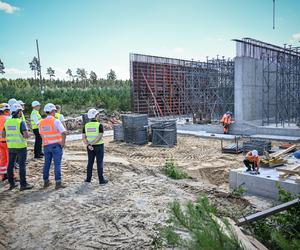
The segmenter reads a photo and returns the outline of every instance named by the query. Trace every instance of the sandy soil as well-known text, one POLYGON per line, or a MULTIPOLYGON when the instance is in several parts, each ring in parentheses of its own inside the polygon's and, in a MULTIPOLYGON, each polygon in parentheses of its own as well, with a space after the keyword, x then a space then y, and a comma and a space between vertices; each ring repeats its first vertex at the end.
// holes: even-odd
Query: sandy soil
MULTIPOLYGON (((207 140, 189 136, 179 136, 177 146, 173 148, 156 148, 149 145, 143 146, 135 146, 113 142, 111 137, 105 137, 105 173, 110 181, 107 186, 98 186, 95 172, 92 184, 82 183, 85 178, 86 156, 85 149, 81 142, 70 142, 65 149, 62 171, 63 180, 67 188, 55 192, 53 185, 47 189, 42 189, 42 160, 29 160, 28 169, 28 181, 36 185, 33 190, 22 192, 17 190, 7 191, 8 183, 0 183, 0 249, 155 249, 160 248, 159 233, 159 228, 163 226, 168 216, 168 204, 176 199, 183 203, 190 200, 194 200, 200 195, 206 194, 212 203, 220 210, 220 216, 225 215, 234 218, 255 209, 251 203, 245 199, 232 196, 228 191, 228 169, 240 167, 242 156, 220 154, 220 142, 216 140, 207 140), (173 157, 180 168, 185 169, 192 178, 184 180, 171 180, 162 174, 162 166, 167 157, 173 157)), ((32 157, 31 150, 28 157, 32 157)), ((53 170, 51 174, 53 179, 53 170)))

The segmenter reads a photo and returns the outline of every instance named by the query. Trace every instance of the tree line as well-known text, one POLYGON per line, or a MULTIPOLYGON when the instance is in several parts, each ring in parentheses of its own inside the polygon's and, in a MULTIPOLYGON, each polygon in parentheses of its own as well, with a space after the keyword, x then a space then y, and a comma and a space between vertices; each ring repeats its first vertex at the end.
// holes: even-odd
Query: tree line
MULTIPOLYGON (((74 74, 70 68, 68 68, 66 72, 67 77, 68 76, 69 80, 77 80, 86 81, 88 80, 94 82, 98 80, 98 76, 97 75, 94 71, 90 71, 90 73, 89 73, 83 68, 77 68, 74 74)), ((41 67, 40 63, 37 57, 33 57, 32 61, 30 62, 29 63, 29 67, 31 71, 33 71, 34 80, 40 77, 41 67)), ((115 81, 117 78, 116 74, 114 70, 110 69, 110 70, 107 75, 107 80, 111 81, 115 81)), ((52 67, 48 67, 46 70, 46 74, 48 75, 50 80, 54 80, 52 79, 55 78, 55 71, 52 67)), ((5 68, 4 63, 3 63, 0 58, 0 74, 4 75, 5 73, 5 68)))
MULTIPOLYGON (((6 102, 11 98, 15 98, 24 101, 26 104, 26 113, 31 110, 31 101, 38 100, 43 103, 52 102, 52 103, 62 105, 64 114, 77 114, 85 112, 89 107, 103 108, 111 113, 115 111, 129 111, 131 107, 130 82, 129 80, 117 80, 115 73, 112 69, 108 74, 107 79, 97 78, 96 72, 91 72, 89 78, 87 76, 87 72, 83 69, 76 69, 76 75, 69 80, 52 79, 55 75, 55 71, 50 68, 49 73, 49 79, 42 78, 43 92, 41 92, 39 69, 40 66, 37 59, 34 59, 29 65, 35 74, 32 78, 22 79, 10 79, 0 78, 0 102, 6 102)), ((5 68, 3 63, 0 59, 0 74, 5 74, 5 68)), ((74 76, 70 68, 66 73, 70 76, 74 76)))

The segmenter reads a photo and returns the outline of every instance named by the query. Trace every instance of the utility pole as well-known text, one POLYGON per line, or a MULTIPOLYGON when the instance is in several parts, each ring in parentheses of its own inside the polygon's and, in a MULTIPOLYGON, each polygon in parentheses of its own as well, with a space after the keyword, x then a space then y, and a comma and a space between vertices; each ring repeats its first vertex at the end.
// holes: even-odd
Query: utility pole
POLYGON ((273 0, 273 31, 275 28, 275 0, 273 0))
POLYGON ((38 64, 38 71, 40 82, 40 90, 42 97, 43 100, 44 91, 44 87, 42 81, 41 66, 40 55, 39 50, 38 39, 36 39, 36 43, 37 51, 39 66, 38 64))

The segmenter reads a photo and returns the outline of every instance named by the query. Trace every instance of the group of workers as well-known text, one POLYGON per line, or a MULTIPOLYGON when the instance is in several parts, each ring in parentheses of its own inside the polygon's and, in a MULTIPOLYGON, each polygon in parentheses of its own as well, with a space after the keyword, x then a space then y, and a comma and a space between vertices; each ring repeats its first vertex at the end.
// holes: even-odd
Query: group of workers
MULTIPOLYGON (((20 185, 20 191, 31 189, 34 186, 28 183, 26 177, 27 141, 29 134, 24 113, 25 104, 20 100, 10 99, 8 103, 0 103, 0 180, 8 179, 10 185, 9 190, 17 188, 15 170, 16 172, 16 163, 18 164, 20 185)), ((53 159, 54 165, 55 189, 59 189, 66 187, 62 184, 61 171, 61 165, 63 150, 65 146, 67 132, 64 116, 60 113, 61 107, 48 102, 44 107, 45 116, 43 118, 40 113, 41 105, 38 101, 33 101, 31 105, 32 109, 30 120, 31 129, 35 136, 34 151, 34 158, 38 159, 44 158, 43 174, 44 188, 48 188, 51 184, 49 178, 50 167, 53 159)), ((91 182, 94 160, 97 159, 97 165, 99 184, 106 184, 108 181, 104 178, 103 171, 104 146, 103 135, 104 129, 99 120, 98 112, 95 108, 88 111, 88 117, 90 121, 86 123, 83 129, 83 141, 87 148, 88 159, 87 170, 87 176, 84 182, 91 182)))

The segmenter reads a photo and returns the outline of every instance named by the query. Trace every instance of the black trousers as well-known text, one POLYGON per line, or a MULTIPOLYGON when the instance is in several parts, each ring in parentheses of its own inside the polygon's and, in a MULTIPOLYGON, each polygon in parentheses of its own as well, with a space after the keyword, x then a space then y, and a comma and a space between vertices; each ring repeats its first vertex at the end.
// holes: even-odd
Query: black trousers
POLYGON ((87 176, 86 181, 90 182, 92 177, 93 167, 94 161, 96 157, 97 167, 97 169, 99 181, 100 182, 104 180, 103 172, 103 168, 104 150, 104 144, 99 144, 101 145, 97 145, 93 146, 93 150, 89 150, 91 149, 87 148, 88 157, 87 172, 87 176))
POLYGON ((254 162, 250 162, 250 161, 246 159, 243 161, 245 166, 246 166, 249 171, 251 170, 251 167, 253 171, 255 171, 257 167, 255 163, 254 162))
POLYGON ((33 132, 35 136, 34 152, 34 157, 38 157, 41 156, 42 152, 42 140, 41 136, 39 132, 39 129, 33 129, 33 132))
POLYGON ((20 185, 21 187, 25 187, 27 183, 26 180, 26 164, 27 152, 27 148, 23 148, 19 149, 9 149, 9 159, 8 168, 7 170, 8 180, 11 186, 12 186, 15 184, 14 177, 14 170, 16 159, 17 158, 18 158, 19 168, 20 181, 20 185))

